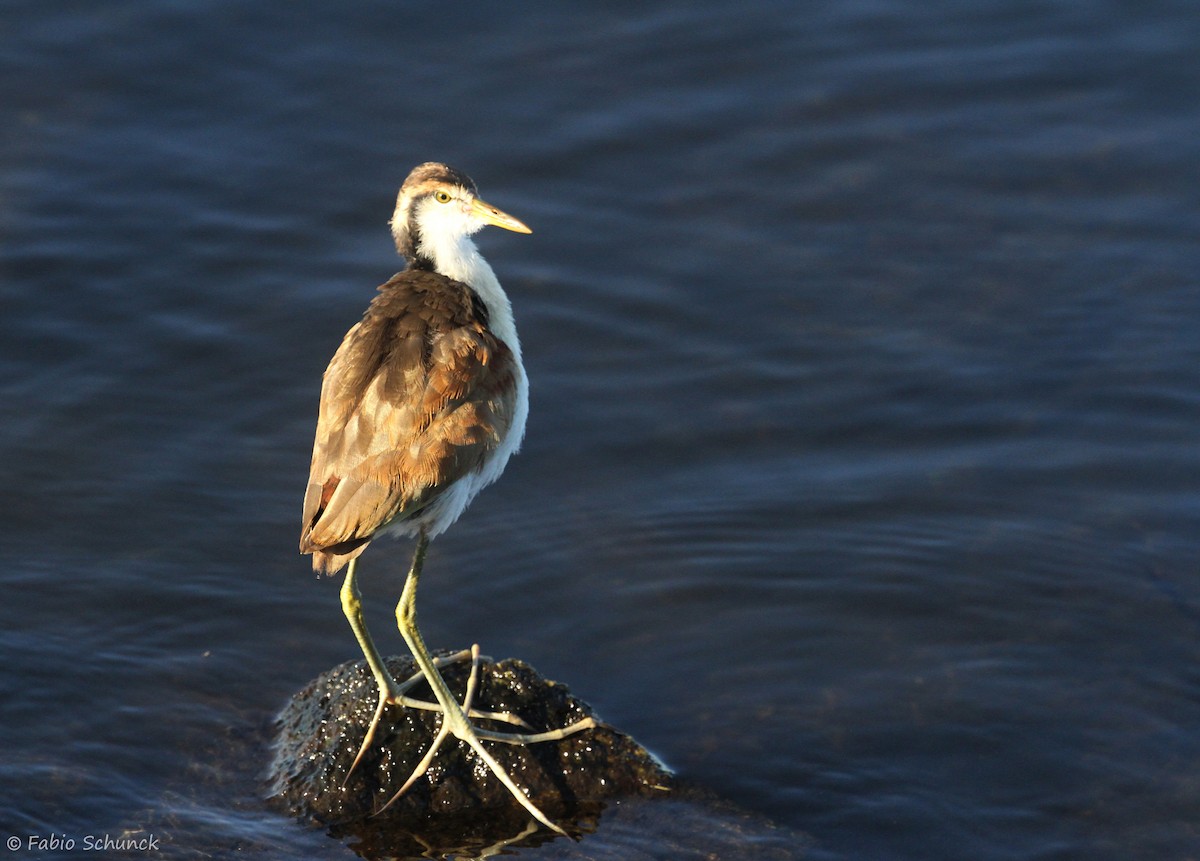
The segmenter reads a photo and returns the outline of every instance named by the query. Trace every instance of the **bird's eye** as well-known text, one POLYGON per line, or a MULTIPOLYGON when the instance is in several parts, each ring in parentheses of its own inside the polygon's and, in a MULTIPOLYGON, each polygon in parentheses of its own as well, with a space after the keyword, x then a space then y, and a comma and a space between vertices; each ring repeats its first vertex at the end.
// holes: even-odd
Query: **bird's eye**
POLYGON ((435 194, 435 199, 440 203, 447 203, 451 200, 451 196, 448 192, 444 191, 437 191, 435 194))

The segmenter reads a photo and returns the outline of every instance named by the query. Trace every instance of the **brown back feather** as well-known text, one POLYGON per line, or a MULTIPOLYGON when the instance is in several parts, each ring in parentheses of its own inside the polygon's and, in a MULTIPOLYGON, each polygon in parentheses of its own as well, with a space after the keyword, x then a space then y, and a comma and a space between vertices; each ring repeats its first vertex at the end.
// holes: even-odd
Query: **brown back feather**
POLYGON ((508 431, 514 412, 515 373, 512 352, 488 330, 482 304, 468 286, 429 270, 407 270, 383 285, 360 322, 349 331, 325 372, 300 541, 301 553, 313 553, 315 570, 334 573, 363 551, 376 531, 393 520, 415 516, 455 481, 478 469, 508 431))

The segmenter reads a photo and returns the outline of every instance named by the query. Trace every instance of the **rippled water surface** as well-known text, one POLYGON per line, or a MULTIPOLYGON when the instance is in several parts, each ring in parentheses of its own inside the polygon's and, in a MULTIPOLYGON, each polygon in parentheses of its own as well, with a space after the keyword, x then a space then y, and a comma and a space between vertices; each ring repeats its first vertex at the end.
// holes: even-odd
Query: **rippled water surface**
MULTIPOLYGON (((421 599, 422 626, 433 647, 481 644, 493 656, 519 656, 573 689, 694 782, 811 840, 813 857, 843 859, 1162 859, 1200 856, 1200 65, 1200 22, 1191 3, 971 3, 353 4, 157 2, 9 2, 0 34, 0 477, 4 491, 0 617, 0 836, 158 834, 160 857, 352 858, 347 845, 274 814, 259 800, 270 716, 313 676, 358 654, 331 581, 316 581, 294 548, 322 368, 396 261, 387 228, 396 188, 413 163, 436 157, 472 173, 488 199, 531 224, 533 236, 484 232, 479 241, 514 301, 533 393, 524 452, 431 552, 421 599)), ((370 622, 390 651, 404 648, 389 631, 408 548, 378 542, 361 566, 370 622)), ((22 846, 21 857, 71 855, 22 846)))

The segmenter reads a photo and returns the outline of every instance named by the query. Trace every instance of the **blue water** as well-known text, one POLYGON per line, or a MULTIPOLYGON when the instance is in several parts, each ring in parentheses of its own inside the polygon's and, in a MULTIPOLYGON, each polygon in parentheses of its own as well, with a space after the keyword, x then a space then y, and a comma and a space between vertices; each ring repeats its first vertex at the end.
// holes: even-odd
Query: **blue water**
MULTIPOLYGON (((0 38, 0 594, 0 836, 157 835, 159 857, 352 858, 345 844, 272 813, 259 798, 271 715, 312 677, 358 653, 337 603, 337 581, 317 581, 294 550, 321 373, 335 346, 397 264, 386 228, 397 186, 413 164, 434 157, 469 171, 489 200, 529 223, 533 236, 481 233, 480 242, 514 301, 533 393, 524 452, 431 552, 420 603, 429 643, 519 656, 571 688, 694 782, 811 840, 813 857, 843 859, 1162 859, 1200 856, 1200 21, 1191 3, 976 3, 354 4, 159 2, 8 2, 0 38)), ((379 542, 361 566, 370 624, 389 652, 404 646, 388 631, 409 549, 379 542)), ((23 844, 14 857, 76 857, 23 844)))

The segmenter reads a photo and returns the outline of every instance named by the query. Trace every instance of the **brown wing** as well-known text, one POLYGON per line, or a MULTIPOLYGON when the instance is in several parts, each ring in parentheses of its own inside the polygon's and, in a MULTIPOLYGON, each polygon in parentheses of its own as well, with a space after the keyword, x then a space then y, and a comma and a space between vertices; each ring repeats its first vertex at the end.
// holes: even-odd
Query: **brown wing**
POLYGON ((313 554, 314 569, 334 573, 359 554, 379 528, 398 518, 411 518, 420 512, 456 481, 481 467, 486 456, 503 439, 511 424, 514 408, 515 376, 512 352, 486 328, 486 311, 468 286, 433 272, 411 269, 392 277, 339 347, 325 373, 309 481, 304 503, 300 551, 313 554))

